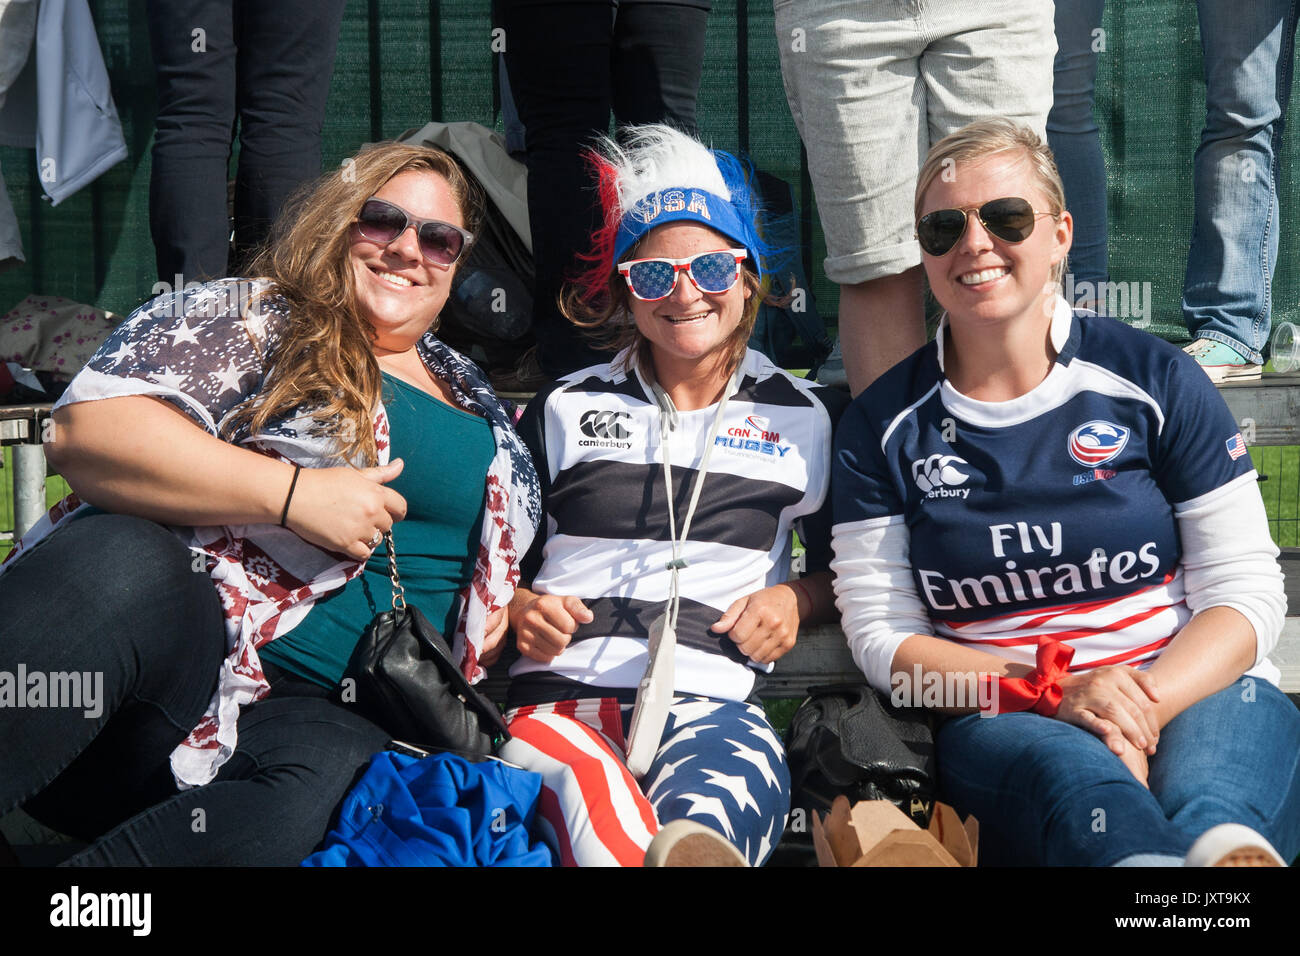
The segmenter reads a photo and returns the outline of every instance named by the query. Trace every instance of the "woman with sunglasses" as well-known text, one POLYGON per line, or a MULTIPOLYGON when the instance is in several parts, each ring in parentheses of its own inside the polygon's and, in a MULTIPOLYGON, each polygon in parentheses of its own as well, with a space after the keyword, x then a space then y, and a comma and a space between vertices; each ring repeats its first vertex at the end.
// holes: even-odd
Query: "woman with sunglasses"
POLYGON ((542 817, 563 863, 573 865, 760 864, 780 839, 789 805, 789 778, 783 750, 754 697, 760 676, 794 645, 799 626, 831 616, 828 480, 831 430, 845 401, 809 382, 792 377, 746 346, 763 293, 762 270, 767 255, 744 171, 736 160, 666 126, 632 127, 595 162, 601 177, 605 227, 595 238, 594 267, 565 300, 569 316, 619 350, 610 363, 577 371, 537 394, 519 425, 541 475, 548 533, 524 562, 524 580, 509 611, 522 658, 512 667, 505 758, 544 775, 542 817), (808 574, 790 579, 791 528, 797 524, 808 550, 808 574))
POLYGON ((1275 685, 1279 670, 1266 658, 1280 633, 1285 606, 1281 577, 1250 459, 1229 410, 1194 362, 1170 344, 1111 319, 1071 309, 1058 293, 1073 230, 1052 156, 1035 134, 1006 120, 970 125, 935 144, 915 192, 917 235, 931 289, 944 310, 934 341, 882 377, 846 411, 835 451, 835 562, 837 601, 854 656, 870 682, 902 704, 932 704, 933 688, 942 687, 945 719, 936 735, 941 798, 980 819, 982 860, 993 864, 1152 865, 1277 863, 1300 852, 1300 714, 1275 685))
POLYGON ((332 699, 356 642, 375 613, 389 607, 388 551, 394 544, 405 593, 447 637, 467 676, 477 674, 499 651, 520 551, 528 547, 540 513, 536 475, 509 419, 476 367, 438 341, 432 332, 480 213, 476 189, 450 157, 438 150, 392 143, 367 148, 322 180, 283 215, 248 279, 228 279, 152 300, 121 325, 72 383, 56 409, 49 458, 76 492, 25 537, 0 576, 0 660, 23 662, 28 673, 66 671, 97 675, 99 696, 81 708, 0 709, 0 814, 21 803, 40 820, 93 843, 72 860, 79 864, 295 864, 320 843, 338 800, 388 735, 332 699))

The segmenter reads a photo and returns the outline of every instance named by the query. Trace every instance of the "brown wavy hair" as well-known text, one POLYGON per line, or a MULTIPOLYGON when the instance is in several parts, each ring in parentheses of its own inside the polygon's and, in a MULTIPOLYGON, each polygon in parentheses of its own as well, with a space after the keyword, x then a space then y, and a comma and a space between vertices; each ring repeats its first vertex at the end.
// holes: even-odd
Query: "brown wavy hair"
POLYGON ((250 275, 268 279, 273 284, 268 294, 284 298, 291 317, 262 390, 231 415, 224 428, 228 436, 245 427, 254 433, 302 408, 310 408, 323 433, 336 438, 343 456, 373 464, 378 461, 371 417, 381 398, 382 381, 372 345, 378 334, 359 313, 350 259, 351 228, 365 201, 401 172, 426 170, 440 175, 448 183, 467 230, 475 233, 482 217, 483 201, 479 187, 449 154, 436 148, 393 142, 370 145, 289 199, 248 271, 250 275))
MULTIPOLYGON (((651 342, 641 334, 632 317, 630 304, 631 298, 626 282, 615 267, 602 294, 595 300, 585 297, 582 287, 575 283, 567 285, 559 298, 560 311, 571 322, 584 331, 594 347, 602 350, 617 351, 634 346, 628 357, 629 372, 632 359, 643 369, 653 369, 651 342)), ((740 280, 751 293, 744 303, 739 324, 727 343, 729 350, 727 372, 732 372, 742 361, 762 304, 783 305, 787 300, 771 297, 750 261, 746 260, 741 266, 740 280)), ((636 258, 637 243, 625 253, 624 259, 636 258)), ((679 276, 679 281, 690 281, 684 277, 679 276)))

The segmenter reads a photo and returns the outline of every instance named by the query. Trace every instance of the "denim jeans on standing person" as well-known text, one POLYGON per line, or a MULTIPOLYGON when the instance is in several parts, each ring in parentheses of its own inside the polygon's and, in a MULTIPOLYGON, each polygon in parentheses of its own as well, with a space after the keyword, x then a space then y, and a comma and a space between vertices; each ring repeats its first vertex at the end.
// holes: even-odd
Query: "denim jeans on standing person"
POLYGON ((506 60, 512 92, 527 142, 528 200, 535 262, 534 329, 541 368, 552 377, 608 360, 608 354, 595 351, 558 309, 557 299, 569 276, 591 266, 578 257, 590 250, 601 215, 595 181, 583 155, 609 127, 611 111, 618 126, 665 122, 693 135, 696 130, 695 109, 702 69, 709 4, 703 0, 688 2, 553 2, 549 0, 501 0, 501 21, 506 32, 506 60))
POLYGON ((147 0, 146 6, 157 90, 157 112, 150 187, 150 223, 160 280, 171 284, 178 273, 188 282, 239 274, 243 263, 229 262, 230 228, 227 210, 227 182, 233 135, 238 120, 240 153, 234 200, 236 256, 242 256, 263 240, 286 198, 298 187, 321 173, 321 133, 345 0, 147 0))
POLYGON ((1149 791, 1096 736, 1072 724, 1027 712, 985 718, 974 715, 946 720, 936 738, 941 795, 963 814, 974 813, 980 824, 980 862, 990 865, 1112 865, 1137 854, 1182 858, 1199 835, 1219 823, 1237 822, 1260 832, 1288 861, 1300 854, 1300 713, 1283 692, 1262 680, 1245 677, 1191 706, 1162 729, 1156 754, 1149 759, 1149 791))
POLYGON ((208 785, 178 792, 170 772, 169 755, 201 718, 213 694, 227 644, 219 597, 206 572, 193 570, 191 551, 171 532, 145 519, 100 513, 75 520, 33 545, 0 579, 0 672, 91 674, 101 690, 73 706, 0 706, 0 816, 21 805, 46 825, 93 843, 68 861, 73 865, 295 865, 322 842, 338 804, 368 761, 389 739, 380 729, 329 700, 326 689, 285 677, 273 682, 270 696, 241 710, 237 750, 208 785))
POLYGON ((1262 362, 1271 322, 1271 283, 1281 230, 1277 189, 1286 110, 1290 94, 1298 0, 1197 0, 1206 84, 1206 122, 1194 162, 1195 217, 1183 291, 1184 320, 1191 336, 1223 342, 1257 364, 1262 362))
POLYGON ((1054 62, 1052 107, 1046 122, 1047 137, 1065 188, 1066 204, 1074 219, 1074 238, 1069 254, 1069 268, 1076 286, 1086 282, 1095 293, 1099 284, 1108 280, 1107 229, 1107 189, 1105 163, 1094 113, 1095 82, 1102 37, 1096 33, 1101 27, 1105 0, 1055 0, 1055 31, 1058 48, 1054 62))

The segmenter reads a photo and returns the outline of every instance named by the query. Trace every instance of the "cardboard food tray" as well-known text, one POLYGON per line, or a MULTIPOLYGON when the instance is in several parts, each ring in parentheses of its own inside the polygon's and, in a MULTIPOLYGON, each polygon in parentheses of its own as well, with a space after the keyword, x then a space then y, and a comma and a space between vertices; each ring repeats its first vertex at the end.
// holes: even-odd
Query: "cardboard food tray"
POLYGON ((952 807, 936 801, 928 830, 922 830, 889 801, 861 801, 851 807, 847 798, 842 795, 836 798, 824 821, 814 812, 812 827, 814 847, 821 867, 865 866, 888 867, 974 866, 977 861, 978 823, 972 815, 963 823, 952 807))

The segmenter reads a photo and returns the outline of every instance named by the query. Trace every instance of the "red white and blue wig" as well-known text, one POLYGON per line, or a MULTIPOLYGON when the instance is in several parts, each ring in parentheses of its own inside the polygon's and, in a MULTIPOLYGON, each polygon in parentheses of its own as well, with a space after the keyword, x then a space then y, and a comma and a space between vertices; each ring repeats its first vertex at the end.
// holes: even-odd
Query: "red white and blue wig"
POLYGON ((691 137, 667 125, 628 126, 622 133, 623 145, 606 138, 588 157, 598 177, 603 224, 593 238, 593 252, 583 257, 593 265, 576 279, 588 302, 607 293, 610 276, 632 247, 654 228, 673 222, 692 221, 710 227, 748 251, 752 265, 762 279, 768 274, 766 263, 773 251, 760 237, 758 226, 760 208, 748 181, 750 168, 735 156, 723 151, 710 149, 691 137))

